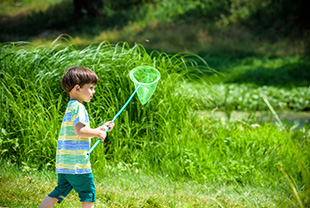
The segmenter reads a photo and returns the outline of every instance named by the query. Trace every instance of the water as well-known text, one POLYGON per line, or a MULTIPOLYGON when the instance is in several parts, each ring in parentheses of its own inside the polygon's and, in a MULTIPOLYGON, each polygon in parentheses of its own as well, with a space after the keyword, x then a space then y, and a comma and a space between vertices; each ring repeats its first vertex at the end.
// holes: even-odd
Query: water
MULTIPOLYGON (((198 113, 204 117, 215 118, 216 118, 220 119, 224 121, 246 121, 252 123, 252 122, 263 123, 270 122, 274 123, 277 121, 274 117, 271 112, 264 112, 262 111, 252 112, 232 111, 230 114, 223 111, 202 111, 198 113)), ((291 125, 299 125, 297 126, 301 127, 304 125, 309 125, 310 123, 310 112, 300 112, 287 111, 283 112, 277 112, 277 114, 282 122, 286 123, 287 122, 291 125)))

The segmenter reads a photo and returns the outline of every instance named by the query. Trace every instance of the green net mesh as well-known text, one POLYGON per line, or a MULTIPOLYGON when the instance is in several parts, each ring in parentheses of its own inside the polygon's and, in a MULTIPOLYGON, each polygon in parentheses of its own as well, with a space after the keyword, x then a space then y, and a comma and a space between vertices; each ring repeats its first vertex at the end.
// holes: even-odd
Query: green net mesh
POLYGON ((156 88, 158 82, 160 78, 160 74, 158 70, 152 67, 148 66, 139 66, 130 71, 130 79, 134 82, 135 88, 139 87, 138 91, 137 92, 138 97, 142 105, 144 105, 150 98, 153 94, 156 88))

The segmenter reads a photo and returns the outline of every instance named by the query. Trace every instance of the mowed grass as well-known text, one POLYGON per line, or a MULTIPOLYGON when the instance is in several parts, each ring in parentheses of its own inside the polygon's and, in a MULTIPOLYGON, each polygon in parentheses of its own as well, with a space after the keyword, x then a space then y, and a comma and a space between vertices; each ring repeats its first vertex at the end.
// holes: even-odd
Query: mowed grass
MULTIPOLYGON (((163 175, 142 173, 137 171, 110 166, 102 170, 95 168, 94 173, 97 194, 96 207, 237 207, 294 207, 296 202, 290 198, 285 193, 286 191, 280 183, 278 187, 264 186, 254 186, 247 184, 242 185, 235 183, 228 183, 216 180, 206 183, 200 183, 190 180, 173 181, 170 177, 163 175)), ((19 168, 12 164, 1 160, 0 180, 1 184, 0 195, 0 207, 38 207, 41 202, 46 196, 57 184, 57 176, 54 171, 44 170, 38 171, 25 168, 19 168)), ((58 207, 81 207, 77 193, 74 190, 58 207)))

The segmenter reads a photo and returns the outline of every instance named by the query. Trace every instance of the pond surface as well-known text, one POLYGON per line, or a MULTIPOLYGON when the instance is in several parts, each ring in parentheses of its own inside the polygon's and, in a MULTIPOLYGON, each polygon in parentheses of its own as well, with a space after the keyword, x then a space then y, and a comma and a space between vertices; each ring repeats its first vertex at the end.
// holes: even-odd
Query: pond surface
MULTIPOLYGON (((245 121, 262 123, 267 122, 276 122, 276 120, 274 116, 273 116, 271 112, 264 112, 260 111, 256 112, 252 112, 232 111, 230 114, 222 111, 200 111, 199 114, 204 117, 214 118, 218 118, 223 120, 226 121, 245 121)), ((303 126, 304 124, 309 125, 310 123, 310 112, 298 112, 288 111, 284 112, 277 112, 277 114, 283 123, 288 121, 291 125, 295 124, 299 126, 303 126)))

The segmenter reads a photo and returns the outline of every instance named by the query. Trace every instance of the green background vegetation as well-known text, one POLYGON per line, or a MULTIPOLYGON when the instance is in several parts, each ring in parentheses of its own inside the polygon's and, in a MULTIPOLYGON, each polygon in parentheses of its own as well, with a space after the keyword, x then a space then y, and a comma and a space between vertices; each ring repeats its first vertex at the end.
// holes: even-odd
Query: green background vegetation
MULTIPOLYGON (((64 72, 71 66, 80 65, 87 66, 95 71, 100 78, 94 99, 87 106, 93 127, 112 119, 135 89, 127 74, 136 66, 149 65, 157 68, 161 73, 161 79, 156 90, 149 103, 142 107, 136 97, 117 120, 115 129, 106 140, 95 149, 91 156, 97 186, 99 207, 308 207, 310 202, 309 163, 309 97, 309 25, 303 1, 245 1, 239 0, 223 1, 174 1, 158 0, 105 1, 102 17, 91 17, 84 11, 84 17, 76 21, 73 17, 73 1, 4 1, 0 2, 0 42, 0 160, 1 164, 0 179, 0 206, 19 207, 36 207, 56 184, 55 165, 55 150, 60 125, 68 99, 59 84, 64 72)), ((72 194, 61 207, 79 207, 77 194, 72 194)))

